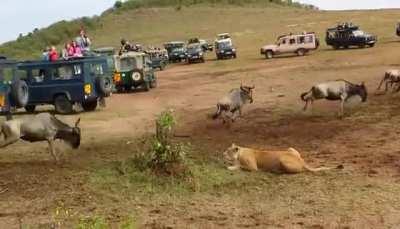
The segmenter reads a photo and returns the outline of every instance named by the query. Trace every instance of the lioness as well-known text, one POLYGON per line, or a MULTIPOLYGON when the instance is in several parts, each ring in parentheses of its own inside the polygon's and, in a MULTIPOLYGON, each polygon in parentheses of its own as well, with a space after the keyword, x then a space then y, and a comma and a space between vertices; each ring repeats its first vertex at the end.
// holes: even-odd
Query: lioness
POLYGON ((224 156, 227 161, 234 165, 226 167, 230 170, 235 170, 242 169, 250 171, 256 171, 260 170, 268 172, 279 173, 284 173, 291 174, 300 173, 305 171, 316 172, 324 170, 329 170, 334 168, 321 167, 319 168, 312 168, 308 166, 302 158, 300 154, 296 149, 290 148, 285 151, 264 151, 241 147, 234 144, 224 152, 224 156))

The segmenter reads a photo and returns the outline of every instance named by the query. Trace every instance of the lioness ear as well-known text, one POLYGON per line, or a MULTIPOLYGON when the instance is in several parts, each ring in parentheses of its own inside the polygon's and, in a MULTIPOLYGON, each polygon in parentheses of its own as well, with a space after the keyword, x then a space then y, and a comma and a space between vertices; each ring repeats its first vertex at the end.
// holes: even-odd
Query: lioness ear
POLYGON ((79 117, 75 124, 75 127, 78 127, 80 123, 80 119, 81 120, 79 117))

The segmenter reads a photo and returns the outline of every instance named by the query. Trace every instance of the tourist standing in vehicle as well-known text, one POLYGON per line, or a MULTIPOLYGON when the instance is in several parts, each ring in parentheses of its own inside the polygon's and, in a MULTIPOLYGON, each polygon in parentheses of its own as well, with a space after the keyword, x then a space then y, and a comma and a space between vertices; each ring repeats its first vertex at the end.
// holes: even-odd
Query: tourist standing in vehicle
POLYGON ((126 39, 121 39, 121 46, 119 51, 119 55, 122 55, 122 53, 127 52, 132 50, 132 48, 128 41, 124 40, 126 39))
POLYGON ((71 45, 73 49, 73 57, 81 57, 83 56, 81 47, 74 41, 72 41, 71 45))
POLYGON ((54 62, 52 61, 57 61, 59 57, 58 54, 58 53, 55 46, 51 46, 51 49, 49 53, 49 61, 54 62))
POLYGON ((46 47, 43 51, 42 56, 42 60, 46 61, 50 61, 49 60, 50 47, 46 47))
POLYGON ((66 43, 64 47, 65 47, 62 52, 62 55, 63 59, 69 59, 69 58, 74 56, 74 49, 70 43, 66 43))
POLYGON ((80 36, 79 36, 75 39, 78 46, 81 48, 82 52, 89 51, 90 51, 91 40, 89 38, 86 34, 85 30, 83 29, 81 29, 80 32, 80 36))

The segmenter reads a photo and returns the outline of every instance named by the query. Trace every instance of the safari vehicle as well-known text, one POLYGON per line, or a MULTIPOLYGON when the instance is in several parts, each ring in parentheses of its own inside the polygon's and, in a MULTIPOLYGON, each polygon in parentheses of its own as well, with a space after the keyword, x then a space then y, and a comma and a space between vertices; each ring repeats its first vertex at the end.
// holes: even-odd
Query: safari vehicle
POLYGON ((186 60, 186 50, 185 43, 181 41, 172 41, 174 42, 169 42, 164 44, 164 46, 168 53, 169 61, 172 62, 181 62, 182 60, 186 60))
POLYGON ((168 54, 167 50, 163 49, 152 49, 145 51, 150 57, 152 69, 159 69, 160 71, 164 70, 168 63, 168 54))
POLYGON ((366 33, 359 29, 359 27, 350 23, 344 23, 332 28, 327 29, 326 34, 326 44, 333 47, 335 49, 343 48, 347 49, 351 46, 356 46, 362 48, 367 47, 365 46, 373 47, 377 41, 377 37, 373 35, 366 33))
POLYGON ((228 58, 236 58, 237 56, 236 52, 236 48, 234 47, 230 41, 226 40, 220 40, 215 43, 215 48, 216 56, 218 60, 228 58))
POLYGON ((213 51, 213 45, 208 43, 206 40, 202 39, 195 38, 191 38, 190 40, 189 38, 188 45, 193 44, 198 44, 196 43, 200 44, 200 45, 203 50, 203 52, 212 51, 213 51))
POLYGON ((319 41, 316 36, 314 32, 307 32, 309 33, 293 34, 285 35, 278 37, 276 44, 263 46, 260 51, 261 55, 264 55, 268 59, 270 59, 277 55, 293 53, 297 54, 299 56, 303 56, 311 50, 316 50, 319 46, 319 41))
POLYGON ((115 68, 114 78, 113 76, 115 86, 118 92, 122 92, 124 91, 129 92, 133 88, 142 87, 146 92, 153 88, 157 87, 157 80, 154 71, 151 66, 151 62, 150 57, 148 54, 141 52, 127 52, 120 55, 114 56, 115 68))
POLYGON ((8 60, 5 58, 0 60, 0 114, 7 115, 10 119, 12 110, 17 108, 24 107, 28 102, 29 94, 29 90, 27 85, 25 81, 24 81, 19 78, 19 73, 20 73, 17 69, 17 62, 15 61, 8 60))
POLYGON ((18 67, 19 71, 24 72, 26 82, 29 89, 29 99, 27 104, 24 109, 29 112, 34 112, 37 106, 49 104, 54 105, 56 112, 62 114, 68 114, 74 112, 73 105, 81 105, 85 111, 92 111, 96 109, 99 102, 104 103, 104 98, 110 96, 112 85, 112 81, 111 76, 107 75, 107 61, 105 57, 86 57, 84 58, 76 58, 68 60, 61 60, 53 62, 45 61, 31 61, 19 62, 18 67))
POLYGON ((193 43, 187 46, 187 62, 190 64, 195 62, 199 62, 204 63, 205 61, 204 52, 200 44, 201 43, 193 43))
POLYGON ((396 29, 396 35, 399 36, 400 36, 400 21, 398 24, 397 22, 396 29))

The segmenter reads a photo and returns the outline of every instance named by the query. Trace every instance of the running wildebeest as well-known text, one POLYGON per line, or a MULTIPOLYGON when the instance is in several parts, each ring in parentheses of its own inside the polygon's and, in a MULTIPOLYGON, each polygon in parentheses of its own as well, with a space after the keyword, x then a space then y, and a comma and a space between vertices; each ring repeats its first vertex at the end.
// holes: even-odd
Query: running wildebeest
POLYGON ((385 92, 387 92, 390 86, 391 89, 392 88, 394 84, 398 84, 397 89, 394 89, 395 93, 396 92, 400 91, 400 70, 394 69, 391 70, 387 70, 378 87, 377 90, 381 90, 380 89, 384 82, 385 84, 385 92))
POLYGON ((359 95, 364 103, 367 99, 367 90, 363 82, 359 85, 343 80, 337 80, 335 81, 330 81, 313 86, 308 92, 301 94, 301 99, 306 102, 303 110, 307 110, 309 102, 312 106, 314 100, 324 99, 331 100, 341 100, 340 112, 339 115, 342 116, 344 111, 344 104, 350 97, 359 95))
POLYGON ((218 103, 217 104, 217 109, 216 113, 211 118, 216 119, 222 115, 223 115, 223 124, 224 122, 225 124, 226 120, 227 113, 230 113, 230 118, 232 122, 234 122, 236 118, 242 114, 242 109, 243 105, 249 102, 249 103, 253 103, 252 90, 256 87, 254 86, 251 87, 247 86, 242 86, 241 84, 240 88, 234 89, 231 90, 228 95, 227 95, 220 99, 218 103))
POLYGON ((74 127, 71 127, 50 114, 46 113, 42 113, 34 116, 22 119, 17 119, 6 121, 1 125, 0 135, 4 135, 4 140, 0 144, 0 148, 3 148, 18 141, 20 139, 31 142, 47 141, 49 145, 49 152, 57 163, 58 159, 55 150, 54 141, 57 139, 63 140, 75 149, 79 148, 81 139, 81 131, 79 127, 80 118, 77 120, 74 127))

